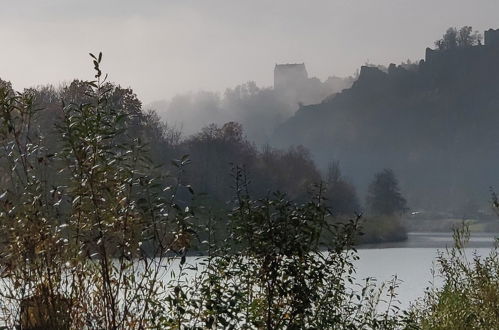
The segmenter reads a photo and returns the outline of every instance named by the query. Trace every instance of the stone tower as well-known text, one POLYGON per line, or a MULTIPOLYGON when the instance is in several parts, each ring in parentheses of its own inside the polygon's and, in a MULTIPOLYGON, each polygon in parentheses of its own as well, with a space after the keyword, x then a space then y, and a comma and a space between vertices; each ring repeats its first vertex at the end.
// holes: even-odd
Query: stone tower
POLYGON ((499 29, 493 30, 495 29, 489 29, 484 32, 484 44, 487 46, 499 46, 499 29))
POLYGON ((276 64, 274 70, 274 89, 279 90, 292 88, 297 87, 301 85, 306 82, 308 78, 308 74, 304 63, 300 63, 296 64, 276 64))

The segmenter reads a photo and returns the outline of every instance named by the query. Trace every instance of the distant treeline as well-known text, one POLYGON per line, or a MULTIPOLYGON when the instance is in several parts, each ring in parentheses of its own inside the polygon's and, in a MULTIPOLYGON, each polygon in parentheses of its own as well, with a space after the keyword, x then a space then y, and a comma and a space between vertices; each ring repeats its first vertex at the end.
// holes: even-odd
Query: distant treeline
MULTIPOLYGON (((127 135, 146 146, 151 161, 159 166, 155 171, 161 176, 176 171, 171 161, 189 155, 190 163, 184 170, 181 181, 195 191, 197 203, 202 204, 213 212, 224 212, 234 195, 234 188, 233 168, 238 167, 243 168, 248 181, 247 191, 255 198, 266 198, 276 191, 287 194, 288 198, 299 202, 307 200, 314 186, 322 182, 324 186, 324 197, 332 216, 343 219, 365 212, 378 216, 376 222, 365 220, 366 235, 363 240, 371 242, 405 239, 405 230, 401 225, 398 216, 405 211, 405 199, 401 205, 395 205, 398 196, 385 192, 370 194, 364 208, 353 184, 343 176, 339 161, 331 161, 326 171, 322 172, 316 166, 308 150, 300 145, 279 149, 266 145, 260 148, 247 139, 241 124, 234 122, 228 122, 222 125, 210 124, 199 132, 186 137, 178 127, 168 125, 155 111, 143 111, 141 102, 132 89, 106 82, 104 86, 109 95, 107 103, 118 111, 130 117, 126 127, 127 135), (372 202, 374 197, 391 204, 387 210, 382 210, 372 202), (389 218, 379 218, 380 214, 389 218)), ((40 141, 51 155, 59 151, 61 142, 56 129, 63 121, 63 107, 69 103, 80 104, 90 103, 88 83, 79 80, 75 80, 67 85, 57 88, 49 85, 26 90, 25 93, 31 95, 37 111, 33 118, 31 130, 44 138, 40 141)), ((398 194, 398 184, 393 172, 386 172, 391 180, 388 190, 392 189, 398 194)), ((67 178, 56 173, 51 174, 62 186, 67 178)), ((14 91, 8 82, 0 82, 14 95, 14 91)), ((178 196, 187 198, 190 194, 186 191, 180 191, 178 196)))
MULTIPOLYGON (((170 126, 153 111, 143 111, 141 102, 132 89, 106 82, 106 87, 110 92, 109 101, 113 107, 124 113, 129 114, 132 119, 128 125, 126 132, 148 146, 150 158, 157 164, 161 165, 161 171, 172 171, 172 159, 179 159, 184 155, 189 155, 191 163, 186 172, 183 180, 195 188, 196 192, 219 202, 228 201, 233 195, 231 169, 235 166, 243 166, 251 183, 249 188, 255 197, 266 197, 271 191, 280 190, 294 199, 301 200, 308 198, 309 188, 323 179, 306 148, 299 146, 281 150, 267 146, 260 148, 246 139, 241 124, 234 122, 228 122, 220 126, 213 124, 206 126, 198 133, 185 137, 178 128, 170 126)), ((69 102, 76 104, 88 102, 88 84, 78 79, 67 85, 59 88, 44 86, 25 91, 33 96, 33 101, 39 110, 34 117, 31 129, 44 137, 42 142, 50 153, 58 152, 60 145, 55 128, 62 123, 62 107, 69 102)), ((343 214, 353 214, 361 209, 354 188, 340 177, 339 171, 335 178, 329 181, 336 186, 331 187, 332 199, 340 205, 339 212, 343 214)), ((2 86, 6 86, 14 96, 15 93, 8 82, 2 81, 2 86)))

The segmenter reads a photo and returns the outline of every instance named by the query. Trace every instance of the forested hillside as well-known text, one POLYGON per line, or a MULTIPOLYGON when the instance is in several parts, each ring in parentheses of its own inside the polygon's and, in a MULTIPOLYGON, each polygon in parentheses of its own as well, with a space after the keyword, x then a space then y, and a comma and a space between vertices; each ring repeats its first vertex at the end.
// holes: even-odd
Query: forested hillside
POLYGON ((459 31, 450 29, 437 44, 437 50, 426 49, 426 58, 417 65, 391 65, 386 68, 363 66, 357 81, 351 87, 319 104, 301 107, 297 113, 277 130, 274 142, 279 146, 301 143, 310 149, 319 164, 325 164, 332 159, 340 160, 348 176, 353 178, 361 191, 365 191, 368 181, 374 172, 386 167, 393 168, 400 178, 402 189, 407 195, 413 209, 447 211, 463 217, 466 212, 475 214, 485 210, 490 186, 497 185, 497 173, 499 137, 497 126, 499 119, 499 48, 492 39, 482 45, 481 41, 469 28, 463 31, 463 40, 459 40, 459 31))

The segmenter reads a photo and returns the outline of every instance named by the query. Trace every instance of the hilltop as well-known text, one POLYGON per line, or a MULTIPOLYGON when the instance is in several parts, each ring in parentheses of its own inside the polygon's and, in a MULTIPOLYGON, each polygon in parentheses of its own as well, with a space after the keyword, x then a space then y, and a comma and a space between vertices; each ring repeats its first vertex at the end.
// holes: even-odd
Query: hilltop
POLYGON ((385 69, 377 67, 363 66, 357 79, 351 87, 317 104, 300 107, 296 114, 277 129, 274 138, 275 145, 301 144, 310 149, 319 163, 324 165, 333 159, 341 162, 346 174, 353 178, 358 186, 363 189, 374 172, 385 167, 394 169, 413 209, 428 209, 449 211, 466 216, 487 211, 489 187, 498 183, 497 172, 499 161, 499 30, 490 30, 485 33, 484 45, 479 38, 476 44, 454 45, 426 50, 425 59, 414 65, 399 65, 391 64, 385 69))

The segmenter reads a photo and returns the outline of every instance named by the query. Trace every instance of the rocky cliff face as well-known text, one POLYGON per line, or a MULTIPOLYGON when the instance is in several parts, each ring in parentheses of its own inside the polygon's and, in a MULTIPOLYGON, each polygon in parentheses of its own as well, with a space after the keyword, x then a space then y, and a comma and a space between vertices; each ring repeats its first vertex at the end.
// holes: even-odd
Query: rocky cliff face
POLYGON ((499 183, 499 47, 482 45, 440 52, 427 51, 426 59, 412 70, 391 64, 386 72, 372 67, 362 67, 358 79, 351 88, 318 104, 303 107, 277 130, 273 140, 276 145, 302 144, 311 149, 317 160, 323 164, 332 159, 340 160, 346 173, 363 189, 374 173, 384 167, 394 168, 412 207, 457 209, 470 200, 487 203, 488 187, 499 183))

